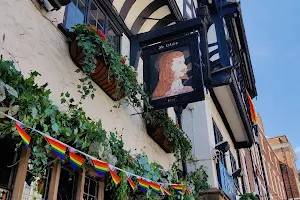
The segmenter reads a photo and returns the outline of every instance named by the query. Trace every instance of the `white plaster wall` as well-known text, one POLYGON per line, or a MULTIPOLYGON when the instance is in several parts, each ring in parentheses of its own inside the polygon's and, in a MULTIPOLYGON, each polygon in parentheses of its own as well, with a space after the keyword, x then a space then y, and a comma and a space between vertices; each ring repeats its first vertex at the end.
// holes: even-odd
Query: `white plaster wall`
MULTIPOLYGON (((61 92, 69 91, 74 98, 78 100, 79 98, 76 87, 79 82, 80 74, 74 72, 77 68, 70 58, 66 39, 59 31, 56 27, 57 24, 62 22, 63 18, 64 9, 48 13, 38 10, 39 5, 35 6, 31 0, 1 0, 0 5, 0 52, 4 57, 4 59, 12 59, 18 62, 17 67, 25 76, 31 71, 38 71, 42 76, 37 79, 39 84, 49 82, 49 87, 52 91, 51 98, 55 104, 59 105, 61 92)), ((159 162, 166 168, 170 167, 172 160, 172 154, 167 154, 147 135, 144 123, 139 115, 130 115, 139 112, 130 107, 124 106, 118 109, 113 108, 114 102, 95 84, 97 89, 94 100, 88 99, 83 102, 83 107, 89 117, 96 120, 101 119, 105 130, 110 131, 117 131, 124 141, 126 149, 131 150, 133 154, 143 151, 148 155, 150 160, 159 162)), ((129 51, 129 41, 124 35, 122 38, 122 54, 128 55, 129 51)))
MULTIPOLYGON (((228 132, 209 94, 206 94, 204 101, 189 104, 183 113, 183 129, 191 139, 193 144, 193 155, 200 160, 197 165, 206 165, 209 178, 209 183, 214 187, 218 187, 218 182, 216 169, 214 161, 212 159, 212 153, 215 146, 215 140, 214 136, 213 123, 212 119, 214 120, 219 129, 222 134, 224 141, 229 141, 230 149, 236 161, 237 170, 239 167, 237 156, 237 152, 232 141, 228 132)), ((227 152, 225 157, 228 171, 230 175, 232 171, 230 161, 229 152, 227 152)), ((189 170, 193 170, 196 166, 189 166, 189 170)))
POLYGON ((193 155, 197 158, 195 159, 201 160, 194 166, 189 166, 189 170, 195 170, 199 165, 203 165, 207 167, 208 183, 213 187, 218 187, 218 183, 217 174, 214 162, 212 158, 212 151, 214 148, 214 138, 212 122, 210 110, 209 106, 206 100, 203 101, 192 103, 188 105, 186 109, 183 112, 182 117, 182 121, 183 129, 192 141, 193 147, 193 155))
POLYGON ((182 15, 183 15, 183 0, 176 0, 178 6, 182 15))

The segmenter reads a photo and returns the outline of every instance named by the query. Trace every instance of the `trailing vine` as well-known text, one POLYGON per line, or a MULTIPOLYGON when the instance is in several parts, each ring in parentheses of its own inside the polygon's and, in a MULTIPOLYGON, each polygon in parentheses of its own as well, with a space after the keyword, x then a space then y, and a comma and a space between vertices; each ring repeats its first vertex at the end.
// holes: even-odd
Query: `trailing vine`
POLYGON ((240 200, 259 200, 259 198, 252 193, 247 193, 240 195, 240 200))
MULTIPOLYGON (((129 151, 125 151, 123 142, 114 132, 107 133, 102 127, 101 121, 94 121, 87 117, 80 104, 76 104, 74 100, 69 93, 61 93, 61 103, 66 106, 67 110, 63 111, 53 104, 49 97, 51 93, 46 84, 39 86, 35 83, 35 78, 41 74, 35 72, 31 72, 29 78, 25 78, 20 72, 15 69, 13 61, 7 61, 3 60, 1 55, 0 62, 0 110, 18 119, 27 125, 43 132, 75 148, 116 166, 154 181, 167 182, 171 180, 177 181, 188 182, 191 187, 195 189, 195 194, 199 193, 201 189, 206 189, 207 185, 203 185, 207 180, 206 170, 200 169, 188 175, 186 180, 179 180, 177 174, 178 169, 175 167, 173 171, 165 172, 159 164, 149 162, 146 154, 140 154, 132 157, 129 151)), ((32 171, 33 177, 42 177, 45 171, 45 167, 51 163, 51 159, 46 155, 52 150, 43 137, 43 136, 27 129, 28 134, 32 137, 32 146, 30 163, 32 171)), ((149 189, 146 195, 141 195, 138 190, 133 192, 126 182, 123 173, 119 173, 122 178, 122 182, 116 187, 107 174, 105 181, 106 182, 107 198, 114 199, 158 199, 160 198, 149 189)), ((15 137, 16 130, 12 121, 0 115, 0 138, 13 137, 19 142, 17 148, 22 144, 20 137, 15 137)), ((89 160, 83 167, 89 170, 87 166, 90 162, 89 160)), ((190 195, 186 195, 185 198, 195 198, 190 195)), ((176 197, 170 197, 171 200, 176 197)))
POLYGON ((120 83, 117 96, 121 96, 124 91, 125 97, 125 102, 140 110, 144 110, 142 116, 146 123, 154 127, 161 128, 162 132, 171 143, 177 159, 187 159, 191 154, 192 147, 191 142, 182 130, 172 123, 170 118, 165 116, 164 112, 156 111, 153 110, 149 103, 149 96, 145 91, 143 86, 137 82, 137 74, 133 67, 127 65, 125 58, 116 52, 114 50, 106 39, 106 37, 100 30, 96 30, 94 26, 83 24, 78 24, 73 27, 72 37, 77 41, 79 47, 83 47, 85 56, 84 61, 84 65, 76 71, 78 72, 82 71, 86 78, 80 79, 83 85, 78 87, 83 99, 90 94, 93 99, 95 89, 92 84, 91 81, 90 73, 94 72, 95 68, 95 58, 103 57, 106 63, 109 67, 109 75, 115 77, 120 83))

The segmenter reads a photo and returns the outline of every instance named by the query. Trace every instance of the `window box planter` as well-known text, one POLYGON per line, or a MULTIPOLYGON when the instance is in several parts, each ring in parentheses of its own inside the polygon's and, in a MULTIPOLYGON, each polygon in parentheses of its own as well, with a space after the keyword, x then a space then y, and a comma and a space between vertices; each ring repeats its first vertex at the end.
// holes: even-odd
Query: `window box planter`
POLYGON ((55 10, 59 10, 62 6, 64 6, 68 5, 71 1, 72 0, 48 0, 49 3, 53 6, 55 10))
MULTIPOLYGON (((121 87, 121 85, 119 81, 114 77, 113 76, 109 76, 109 67, 107 63, 105 61, 103 57, 97 57, 99 58, 95 58, 95 63, 96 67, 94 72, 90 74, 90 75, 92 79, 109 97, 115 101, 122 99, 124 96, 124 91, 121 87)), ((69 44, 69 49, 71 57, 74 63, 81 69, 84 63, 84 49, 78 46, 76 41, 72 40, 69 44)))
POLYGON ((172 148, 171 142, 168 139, 163 133, 162 129, 160 128, 155 127, 150 125, 148 125, 146 126, 148 135, 163 149, 166 153, 172 153, 174 152, 172 148))

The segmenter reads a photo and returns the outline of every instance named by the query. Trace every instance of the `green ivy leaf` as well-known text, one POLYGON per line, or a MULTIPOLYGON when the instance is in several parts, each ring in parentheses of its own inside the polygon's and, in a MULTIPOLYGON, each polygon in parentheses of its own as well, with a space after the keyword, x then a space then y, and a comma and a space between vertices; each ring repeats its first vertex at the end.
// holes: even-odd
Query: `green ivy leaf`
POLYGON ((58 123, 53 123, 52 126, 51 126, 53 131, 57 133, 58 133, 59 128, 57 124, 58 123))
POLYGON ((34 119, 37 115, 38 113, 38 110, 35 108, 37 107, 33 107, 31 110, 31 114, 34 119))

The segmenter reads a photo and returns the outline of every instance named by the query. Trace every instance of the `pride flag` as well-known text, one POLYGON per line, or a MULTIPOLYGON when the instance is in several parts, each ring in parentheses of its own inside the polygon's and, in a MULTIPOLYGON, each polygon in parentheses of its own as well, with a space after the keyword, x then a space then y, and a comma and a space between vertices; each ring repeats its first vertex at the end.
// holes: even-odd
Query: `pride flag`
POLYGON ((190 194, 192 194, 191 190, 187 187, 186 191, 190 194))
POLYGON ((134 190, 138 187, 136 185, 132 180, 130 176, 131 175, 129 175, 126 173, 127 180, 129 183, 132 189, 134 190))
POLYGON ((155 183, 151 182, 149 183, 151 188, 152 188, 153 192, 155 192, 157 194, 161 193, 160 192, 160 185, 159 185, 155 183))
POLYGON ((182 196, 184 195, 186 191, 184 190, 180 190, 182 191, 177 191, 181 197, 182 196))
POLYGON ((250 113, 252 122, 255 123, 256 121, 256 116, 253 102, 248 92, 247 93, 247 98, 249 103, 250 109, 250 113))
POLYGON ((139 188, 142 192, 146 193, 149 188, 149 182, 145 180, 138 178, 138 186, 139 188))
POLYGON ((19 124, 15 122, 15 126, 18 132, 21 137, 24 144, 27 149, 30 143, 31 139, 31 138, 20 126, 19 124))
POLYGON ((182 191, 183 189, 183 185, 179 184, 171 184, 171 188, 172 187, 177 191, 182 191))
POLYGON ((109 170, 112 178, 115 184, 118 185, 120 183, 121 179, 116 173, 113 166, 109 166, 109 170))
POLYGON ((49 137, 45 137, 48 142, 52 148, 53 151, 59 158, 64 159, 65 157, 65 153, 67 149, 67 146, 62 143, 58 142, 55 140, 49 137))
POLYGON ((82 166, 86 159, 79 156, 78 156, 73 150, 69 152, 70 160, 70 164, 74 169, 78 169, 82 166))
POLYGON ((108 163, 101 161, 92 159, 92 160, 94 167, 95 172, 102 178, 104 178, 105 175, 108 170, 108 163))
POLYGON ((167 196, 171 196, 172 194, 169 190, 164 187, 163 188, 164 194, 167 196))

